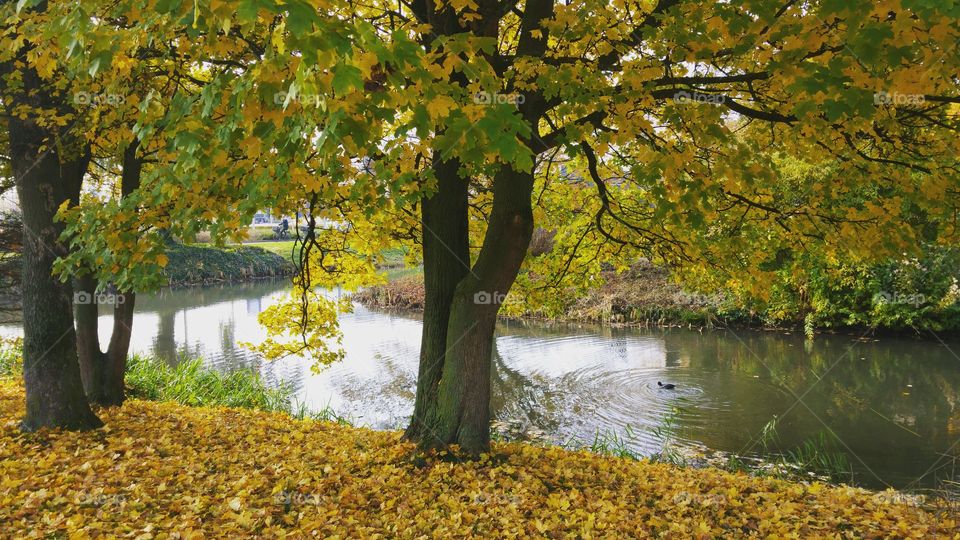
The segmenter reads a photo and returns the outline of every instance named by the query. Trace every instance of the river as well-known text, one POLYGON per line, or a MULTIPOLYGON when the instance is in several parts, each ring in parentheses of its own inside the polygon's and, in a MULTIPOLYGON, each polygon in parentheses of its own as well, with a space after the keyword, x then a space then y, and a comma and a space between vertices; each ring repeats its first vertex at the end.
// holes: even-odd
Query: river
MULTIPOLYGON (((596 325, 531 322, 500 322, 495 336, 492 416, 517 431, 538 432, 553 442, 592 442, 597 434, 616 434, 630 450, 649 456, 668 447, 689 453, 719 451, 754 456, 793 449, 820 436, 827 436, 833 449, 848 456, 854 483, 871 487, 915 488, 929 486, 951 474, 960 446, 960 342, 909 338, 860 339, 827 335, 809 341, 797 333, 621 328, 596 325), (763 444, 764 427, 776 417, 776 437, 763 444), (658 381, 677 385, 673 391, 658 388, 658 381)), ((265 336, 256 315, 285 291, 289 284, 284 280, 173 290, 138 296, 132 341, 133 352, 156 355, 171 363, 197 355, 215 369, 257 368, 271 385, 284 380, 295 387, 297 400, 313 410, 328 407, 358 424, 384 430, 403 427, 412 411, 421 324, 416 314, 385 313, 356 306, 353 313, 341 315, 345 360, 314 374, 307 359, 293 357, 269 363, 236 344, 240 341, 256 342, 265 336)), ((102 342, 108 339, 110 315, 101 316, 102 342)), ((0 326, 0 334, 19 334, 18 326, 0 326)))

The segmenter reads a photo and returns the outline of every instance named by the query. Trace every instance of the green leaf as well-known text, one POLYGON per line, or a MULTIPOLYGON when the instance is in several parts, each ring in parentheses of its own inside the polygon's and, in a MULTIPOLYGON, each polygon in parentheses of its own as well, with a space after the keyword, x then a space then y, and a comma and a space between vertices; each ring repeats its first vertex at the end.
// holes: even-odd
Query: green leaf
POLYGON ((334 70, 334 76, 332 82, 334 91, 339 95, 343 95, 354 89, 362 88, 363 84, 362 73, 359 68, 350 65, 340 64, 334 70))

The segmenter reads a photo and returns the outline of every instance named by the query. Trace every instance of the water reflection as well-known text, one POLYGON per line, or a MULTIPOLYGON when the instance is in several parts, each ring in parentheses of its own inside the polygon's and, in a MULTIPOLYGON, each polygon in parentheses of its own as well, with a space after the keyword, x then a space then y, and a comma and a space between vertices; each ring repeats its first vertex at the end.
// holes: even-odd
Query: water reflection
MULTIPOLYGON (((515 420, 546 432, 553 440, 591 439, 597 431, 624 433, 625 426, 632 426, 629 445, 645 454, 659 451, 665 442, 654 431, 666 421, 674 423, 674 438, 680 445, 744 453, 762 452, 758 438, 765 424, 778 416, 779 447, 786 450, 827 429, 839 438, 861 483, 875 487, 931 484, 939 464, 950 462, 940 454, 956 455, 960 429, 960 361, 950 349, 960 350, 958 344, 892 338, 874 343, 831 335, 810 342, 797 335, 724 331, 705 332, 622 329, 589 325, 504 322, 498 328, 493 360, 493 417, 515 420), (657 381, 675 383, 677 390, 658 389, 657 381)), ((131 347, 137 352, 155 354, 173 363, 186 356, 200 356, 217 369, 257 368, 270 383, 289 382, 297 389, 297 399, 315 410, 328 406, 362 424, 378 428, 402 427, 412 409, 421 325, 416 316, 375 312, 359 306, 341 319, 346 360, 313 375, 308 360, 295 358, 267 363, 236 344, 240 341, 256 342, 266 336, 255 317, 286 290, 287 282, 280 280, 228 286, 167 291, 139 297, 131 347)))

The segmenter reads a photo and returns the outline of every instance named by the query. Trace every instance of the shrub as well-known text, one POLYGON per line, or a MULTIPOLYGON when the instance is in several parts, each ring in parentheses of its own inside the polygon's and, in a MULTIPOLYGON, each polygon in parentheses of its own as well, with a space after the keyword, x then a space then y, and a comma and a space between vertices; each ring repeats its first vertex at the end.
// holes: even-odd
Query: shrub
POLYGON ((4 338, 0 337, 0 377, 18 376, 22 374, 22 338, 4 338))
POLYGON ((910 329, 939 331, 960 329, 960 286, 960 249, 928 246, 919 257, 894 260, 870 265, 841 263, 831 265, 819 260, 802 261, 806 271, 798 272, 785 270, 779 273, 769 301, 753 304, 771 323, 803 321, 808 332, 821 328, 833 328, 854 326, 875 327, 899 330, 910 329))

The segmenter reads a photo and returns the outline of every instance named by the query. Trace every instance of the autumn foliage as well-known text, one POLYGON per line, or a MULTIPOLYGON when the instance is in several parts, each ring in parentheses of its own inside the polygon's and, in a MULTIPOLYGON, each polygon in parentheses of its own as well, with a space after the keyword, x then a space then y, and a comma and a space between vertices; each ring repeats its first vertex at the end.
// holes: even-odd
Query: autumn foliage
POLYGON ((130 400, 122 407, 99 411, 107 427, 93 432, 42 431, 25 435, 15 426, 23 413, 23 387, 10 381, 0 382, 0 518, 5 536, 92 538, 103 534, 144 538, 264 537, 417 538, 484 537, 765 537, 877 536, 921 538, 955 533, 956 522, 928 513, 889 492, 875 493, 855 488, 795 483, 710 470, 679 469, 673 466, 521 444, 495 444, 492 453, 477 461, 460 462, 448 456, 415 461, 413 444, 401 442, 398 433, 352 428, 324 422, 295 420, 284 414, 225 408, 191 408, 174 404, 130 400))

